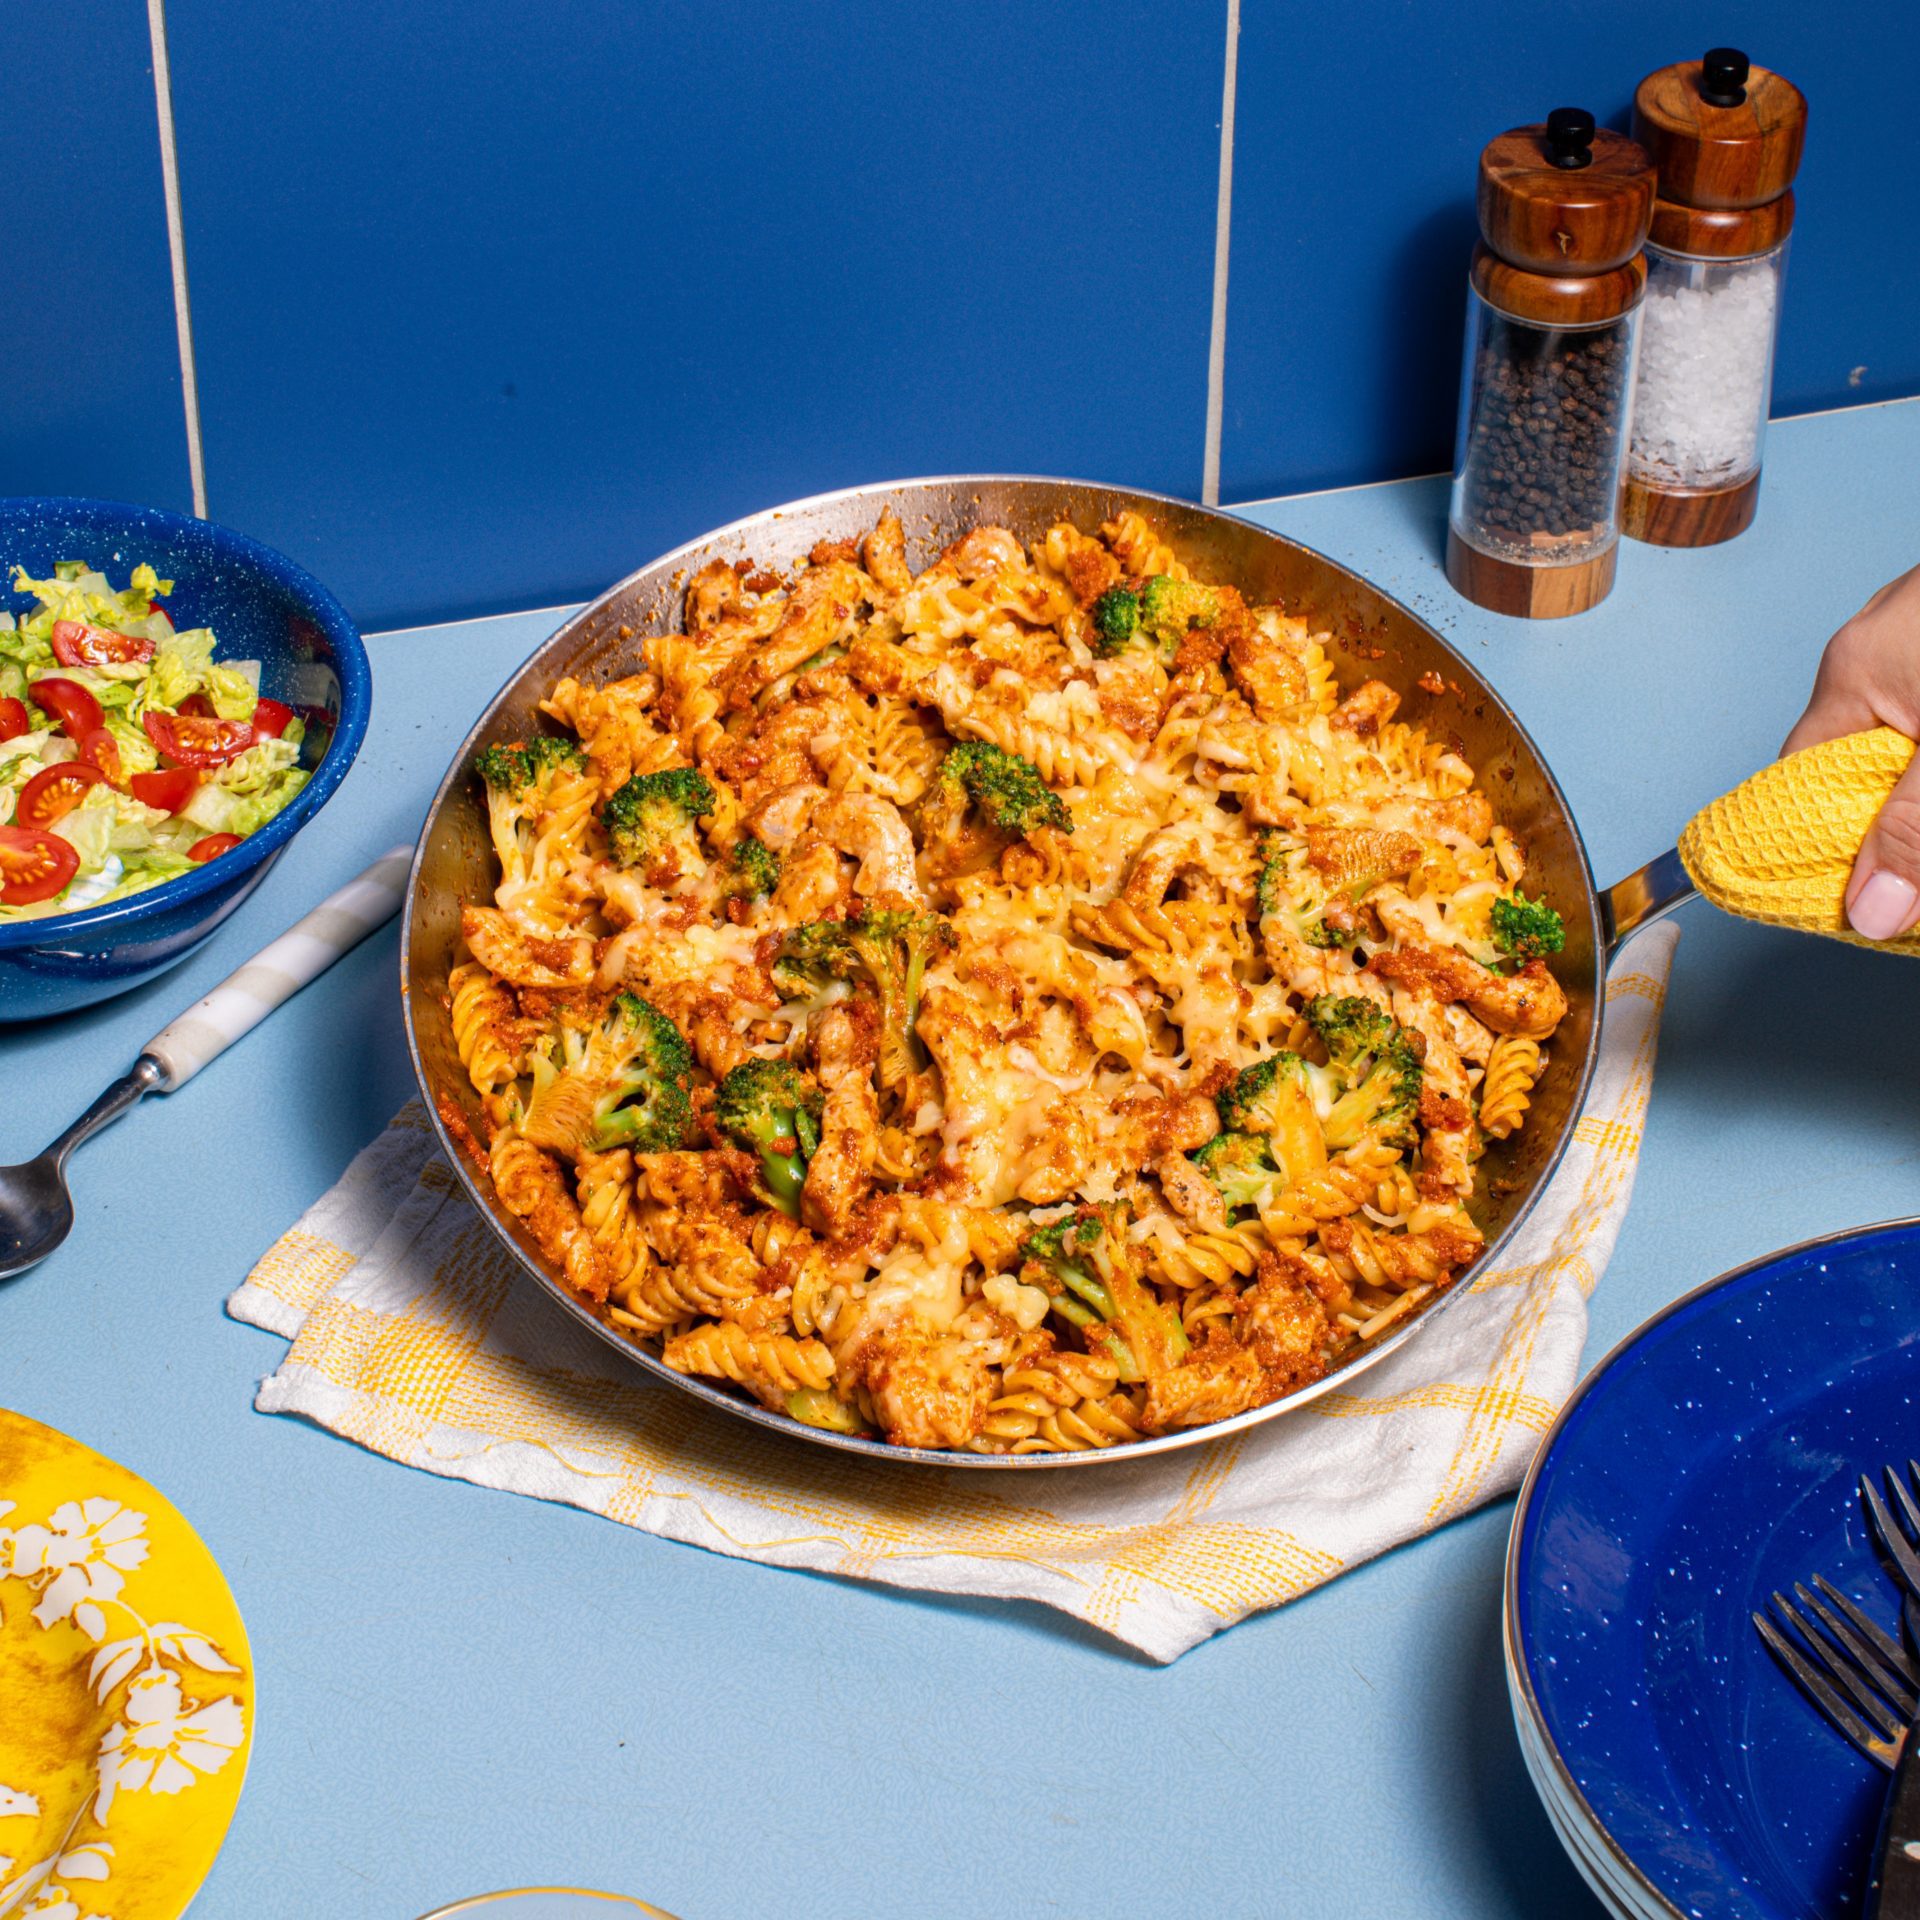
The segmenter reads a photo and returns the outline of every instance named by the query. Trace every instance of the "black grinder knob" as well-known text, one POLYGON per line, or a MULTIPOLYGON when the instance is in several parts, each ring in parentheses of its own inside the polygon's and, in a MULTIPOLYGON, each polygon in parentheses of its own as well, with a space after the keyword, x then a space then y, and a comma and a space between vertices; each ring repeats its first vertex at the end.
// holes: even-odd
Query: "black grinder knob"
POLYGON ((1594 116, 1585 109, 1563 107, 1552 110, 1547 117, 1547 155, 1553 165, 1563 169, 1583 168, 1591 163, 1595 124, 1594 116))
POLYGON ((1750 72, 1750 61, 1743 51, 1728 47, 1717 47, 1708 50, 1703 58, 1700 88, 1702 98, 1707 104, 1722 108, 1739 106, 1746 101, 1746 87, 1750 72))

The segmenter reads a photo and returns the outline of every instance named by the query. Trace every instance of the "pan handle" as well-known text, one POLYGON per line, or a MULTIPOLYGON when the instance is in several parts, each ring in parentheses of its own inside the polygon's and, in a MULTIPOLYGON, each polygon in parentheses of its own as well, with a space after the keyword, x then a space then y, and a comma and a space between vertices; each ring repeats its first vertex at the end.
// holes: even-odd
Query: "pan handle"
POLYGON ((1639 928, 1666 915, 1694 897, 1697 891, 1676 848, 1662 854, 1600 895, 1600 909, 1608 954, 1615 952, 1626 937, 1639 928))

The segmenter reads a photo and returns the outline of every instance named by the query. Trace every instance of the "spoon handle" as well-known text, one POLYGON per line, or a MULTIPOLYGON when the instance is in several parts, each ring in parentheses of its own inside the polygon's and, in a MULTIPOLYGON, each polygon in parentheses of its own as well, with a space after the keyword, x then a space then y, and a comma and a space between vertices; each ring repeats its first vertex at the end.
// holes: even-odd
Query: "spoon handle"
POLYGON ((393 849, 319 905, 162 1030, 141 1052, 161 1068, 163 1091, 175 1090, 361 941, 384 925, 400 908, 413 849, 404 846, 393 849))
POLYGON ((57 1138, 47 1147, 43 1156, 61 1167, 74 1148, 126 1112, 148 1093, 160 1090, 164 1084, 163 1070, 157 1061, 141 1056, 130 1071, 115 1081, 57 1138))

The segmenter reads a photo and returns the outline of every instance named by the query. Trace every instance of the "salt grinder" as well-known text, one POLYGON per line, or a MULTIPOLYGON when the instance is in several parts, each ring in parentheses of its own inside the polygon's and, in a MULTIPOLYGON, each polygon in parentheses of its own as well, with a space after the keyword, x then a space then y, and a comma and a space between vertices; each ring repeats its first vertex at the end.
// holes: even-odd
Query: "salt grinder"
POLYGON ((1632 129, 1658 166, 1658 189, 1646 251, 1648 279, 1622 517, 1624 532, 1639 540, 1670 546, 1700 546, 1728 540, 1747 528, 1756 510, 1783 278, 1795 204, 1791 187, 1802 153, 1807 104, 1796 86, 1728 47, 1648 74, 1636 91, 1632 129))
POLYGON ((1563 107, 1542 124, 1512 129, 1488 143, 1480 158, 1477 204, 1482 240, 1472 258, 1462 387, 1447 546, 1447 576, 1464 596, 1497 612, 1556 618, 1591 608, 1610 591, 1617 557, 1619 492, 1646 266, 1641 251, 1654 201, 1654 168, 1643 148, 1624 135, 1596 127, 1589 112, 1563 107))

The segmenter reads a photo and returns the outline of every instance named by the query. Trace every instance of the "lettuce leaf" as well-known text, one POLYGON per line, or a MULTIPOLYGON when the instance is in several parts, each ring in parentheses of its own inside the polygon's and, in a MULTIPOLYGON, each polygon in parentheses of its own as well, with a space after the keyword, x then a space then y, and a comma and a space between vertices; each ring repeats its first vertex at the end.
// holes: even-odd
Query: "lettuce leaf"
POLYGON ((211 664, 207 670, 206 689, 217 716, 223 719, 250 720, 258 702, 257 684, 258 662, 211 664))
POLYGON ((54 621, 65 618, 160 641, 166 637, 167 622, 155 614, 153 601, 170 593, 174 582, 160 579, 149 564, 136 565, 126 589, 116 593, 104 575, 76 561, 58 562, 50 579, 36 580, 16 566, 12 580, 14 592, 32 593, 41 604, 21 620, 18 633, 42 645, 48 645, 54 621))
POLYGON ((283 737, 268 736, 258 740, 244 752, 218 769, 215 776, 219 785, 237 794, 253 794, 262 790, 295 765, 299 757, 299 745, 283 737))
POLYGON ((310 776, 305 770, 294 768, 282 773, 273 785, 242 800, 235 810, 232 825, 227 829, 245 837, 257 831, 287 806, 307 784, 310 776))
POLYGON ((288 766, 243 790, 215 782, 200 787, 177 817, 206 833, 231 832, 246 837, 277 815, 306 785, 310 776, 305 770, 288 766))
POLYGON ((210 629, 200 628, 178 632, 159 645, 150 666, 149 704, 177 709, 184 700, 205 687, 212 662, 214 637, 210 629))

